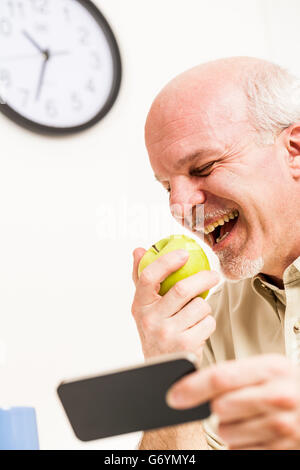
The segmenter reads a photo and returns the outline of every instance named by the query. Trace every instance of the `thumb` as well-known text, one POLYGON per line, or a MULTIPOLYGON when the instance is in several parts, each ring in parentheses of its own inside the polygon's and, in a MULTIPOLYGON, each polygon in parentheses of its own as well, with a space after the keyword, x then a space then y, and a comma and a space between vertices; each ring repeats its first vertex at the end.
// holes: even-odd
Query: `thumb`
POLYGON ((132 278, 135 284, 135 286, 138 280, 138 267, 141 259, 145 253, 147 251, 143 248, 139 247, 140 248, 136 248, 133 252, 133 256, 134 260, 133 263, 133 267, 132 278))

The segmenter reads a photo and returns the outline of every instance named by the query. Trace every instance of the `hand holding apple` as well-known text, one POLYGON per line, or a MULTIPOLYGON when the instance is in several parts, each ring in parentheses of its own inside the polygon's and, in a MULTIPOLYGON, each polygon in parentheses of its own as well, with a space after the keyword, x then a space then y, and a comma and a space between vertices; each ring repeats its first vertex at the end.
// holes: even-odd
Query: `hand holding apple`
MULTIPOLYGON (((201 357, 202 350, 206 340, 213 332, 215 328, 215 321, 211 314, 210 305, 199 294, 203 294, 219 282, 220 278, 217 272, 208 270, 203 270, 194 274, 185 272, 185 277, 180 279, 171 286, 167 284, 164 296, 160 295, 161 284, 173 273, 179 270, 188 262, 191 253, 185 250, 179 249, 163 253, 152 262, 146 266, 141 265, 139 276, 138 268, 146 250, 139 248, 134 251, 133 278, 136 288, 132 309, 132 313, 136 322, 140 337, 145 358, 173 352, 186 351, 194 352, 201 357)), ((202 270, 207 266, 202 264, 202 270)))
MULTIPOLYGON (((195 240, 185 235, 172 235, 161 240, 152 246, 144 255, 139 264, 138 271, 138 277, 144 269, 156 259, 167 253, 180 249, 186 250, 189 254, 189 257, 186 263, 179 269, 168 276, 161 284, 159 294, 164 295, 168 292, 170 288, 180 280, 197 273, 198 272, 204 270, 210 270, 209 262, 204 251, 195 240)), ((206 291, 198 295, 206 299, 209 291, 206 291)))

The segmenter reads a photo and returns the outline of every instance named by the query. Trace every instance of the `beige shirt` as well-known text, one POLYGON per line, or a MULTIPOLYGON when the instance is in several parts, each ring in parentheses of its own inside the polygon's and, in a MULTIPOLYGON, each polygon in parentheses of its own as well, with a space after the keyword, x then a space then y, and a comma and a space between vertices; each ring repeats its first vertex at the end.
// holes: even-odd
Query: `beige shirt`
MULTIPOLYGON (((204 366, 226 360, 238 359, 260 354, 273 353, 284 354, 296 363, 300 363, 300 256, 285 270, 283 278, 284 289, 280 289, 271 284, 260 274, 251 279, 234 282, 226 281, 208 298, 208 302, 211 306, 216 322, 216 330, 206 344, 204 352, 204 366)), ((212 449, 224 448, 222 441, 215 433, 215 424, 211 418, 203 422, 208 443, 212 449)))

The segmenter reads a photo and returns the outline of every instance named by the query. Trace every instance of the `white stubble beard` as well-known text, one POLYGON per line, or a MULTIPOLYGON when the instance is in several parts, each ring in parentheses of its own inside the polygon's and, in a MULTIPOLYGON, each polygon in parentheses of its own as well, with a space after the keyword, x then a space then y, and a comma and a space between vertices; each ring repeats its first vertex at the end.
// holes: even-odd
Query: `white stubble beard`
POLYGON ((261 256, 255 259, 250 259, 243 255, 234 256, 230 248, 224 248, 224 250, 221 250, 217 255, 220 263, 220 267, 224 276, 229 280, 233 281, 237 281, 245 279, 251 278, 261 272, 264 265, 263 257, 261 256))

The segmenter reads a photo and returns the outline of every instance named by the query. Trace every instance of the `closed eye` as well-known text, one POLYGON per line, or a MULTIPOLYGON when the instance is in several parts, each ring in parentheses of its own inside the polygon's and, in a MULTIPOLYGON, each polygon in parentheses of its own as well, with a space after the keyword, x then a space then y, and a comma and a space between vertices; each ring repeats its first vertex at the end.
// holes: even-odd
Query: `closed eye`
POLYGON ((202 177, 209 176, 212 170, 211 167, 214 165, 215 161, 213 161, 201 168, 195 168, 190 171, 190 175, 193 176, 198 176, 202 177))

